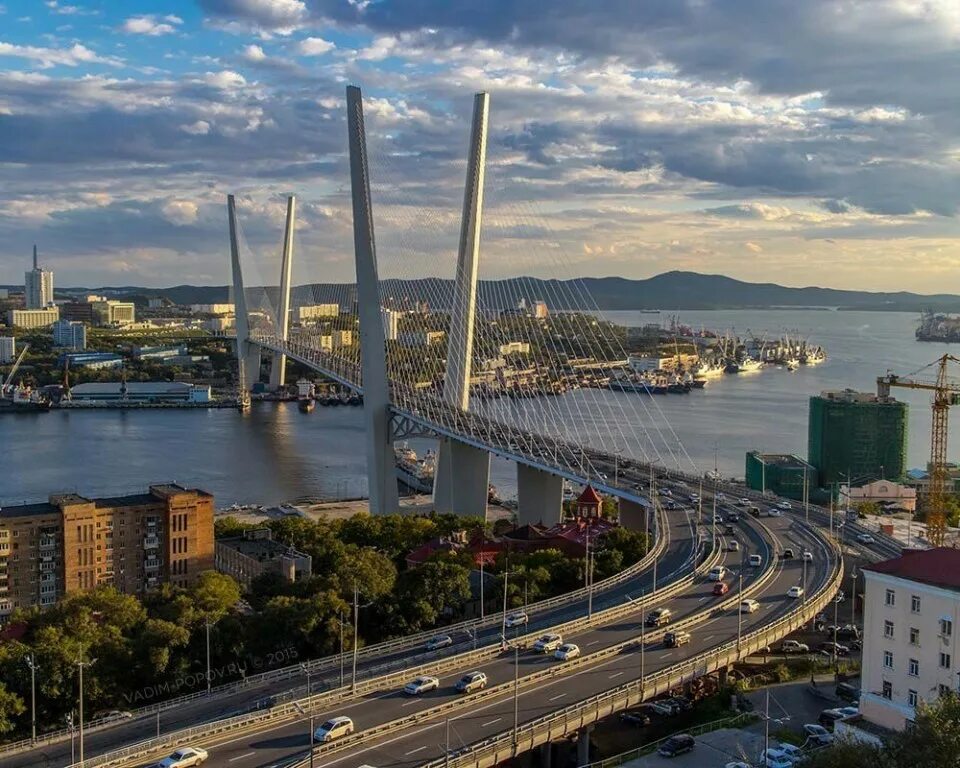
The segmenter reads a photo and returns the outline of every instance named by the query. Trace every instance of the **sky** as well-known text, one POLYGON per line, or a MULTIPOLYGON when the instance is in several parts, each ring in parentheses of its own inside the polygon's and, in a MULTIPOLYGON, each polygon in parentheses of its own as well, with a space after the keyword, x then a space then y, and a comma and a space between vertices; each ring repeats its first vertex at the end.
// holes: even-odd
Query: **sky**
POLYGON ((249 283, 272 276, 280 247, 286 194, 298 195, 295 282, 354 280, 343 88, 354 83, 363 89, 381 275, 453 275, 473 92, 492 94, 481 276, 620 276, 639 279, 677 268, 797 286, 960 293, 960 4, 954 0, 379 0, 0 0, 0 284, 21 284, 34 242, 60 286, 224 284, 229 278, 225 195, 237 194, 249 283))

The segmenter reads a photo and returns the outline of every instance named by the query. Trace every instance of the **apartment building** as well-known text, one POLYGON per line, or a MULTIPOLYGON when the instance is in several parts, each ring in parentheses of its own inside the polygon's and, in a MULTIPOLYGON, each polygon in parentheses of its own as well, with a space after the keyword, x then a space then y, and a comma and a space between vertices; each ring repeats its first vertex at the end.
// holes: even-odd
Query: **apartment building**
POLYGON ((960 631, 960 551, 948 547, 927 550, 905 551, 901 557, 864 567, 865 587, 865 610, 861 686, 860 712, 864 719, 888 729, 901 730, 914 718, 915 708, 920 701, 930 701, 948 690, 957 690, 960 679, 960 649, 957 642, 960 631))
POLYGON ((110 583, 123 593, 139 595, 167 581, 179 586, 190 586, 202 571, 214 569, 213 496, 203 491, 167 484, 150 486, 147 493, 108 498, 90 499, 74 494, 52 495, 47 503, 17 505, 0 508, 0 623, 17 607, 50 606, 65 594, 110 583))

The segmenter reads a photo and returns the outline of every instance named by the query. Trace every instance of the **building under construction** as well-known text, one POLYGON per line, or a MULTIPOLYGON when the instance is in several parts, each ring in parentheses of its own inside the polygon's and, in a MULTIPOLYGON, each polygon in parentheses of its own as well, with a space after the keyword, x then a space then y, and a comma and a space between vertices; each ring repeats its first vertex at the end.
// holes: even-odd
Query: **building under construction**
POLYGON ((906 469, 907 427, 907 404, 893 398, 847 390, 827 391, 810 398, 808 421, 808 460, 816 469, 818 487, 829 488, 836 484, 859 484, 881 478, 897 480, 903 476, 906 469))

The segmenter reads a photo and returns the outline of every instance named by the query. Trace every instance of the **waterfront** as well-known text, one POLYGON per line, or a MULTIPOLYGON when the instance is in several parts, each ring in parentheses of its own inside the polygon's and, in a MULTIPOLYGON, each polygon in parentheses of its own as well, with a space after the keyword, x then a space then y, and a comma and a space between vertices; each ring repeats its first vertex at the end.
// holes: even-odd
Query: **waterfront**
MULTIPOLYGON (((246 415, 230 410, 56 412, 0 418, 0 447, 3 456, 0 477, 0 503, 43 500, 50 492, 71 490, 90 495, 124 493, 152 482, 173 480, 213 491, 219 507, 235 503, 271 503, 303 497, 353 497, 366 492, 361 410, 357 408, 317 408, 312 414, 299 413, 295 403, 260 403, 246 415)), ((650 408, 660 408, 693 459, 703 469, 713 468, 715 448, 720 469, 727 476, 743 476, 745 450, 806 453, 807 397, 824 389, 850 387, 875 392, 875 378, 888 370, 907 375, 951 349, 950 345, 914 341, 915 313, 847 312, 809 310, 679 312, 681 323, 774 337, 786 331, 825 346, 827 362, 791 373, 779 368, 746 375, 725 376, 688 395, 647 396, 631 393, 580 391, 563 397, 583 398, 613 424, 621 412, 617 398, 645 398, 650 408)), ((910 466, 924 466, 929 449, 930 408, 928 394, 899 389, 895 395, 911 404, 908 453, 910 466)), ((513 470, 509 463, 496 461, 491 479, 507 497, 514 492, 513 470)), ((617 322, 640 325, 656 321, 656 315, 617 311, 606 315, 617 322)), ((949 456, 954 459, 960 451, 960 429, 952 430, 949 456)), ((527 401, 516 407, 534 407, 527 401)))

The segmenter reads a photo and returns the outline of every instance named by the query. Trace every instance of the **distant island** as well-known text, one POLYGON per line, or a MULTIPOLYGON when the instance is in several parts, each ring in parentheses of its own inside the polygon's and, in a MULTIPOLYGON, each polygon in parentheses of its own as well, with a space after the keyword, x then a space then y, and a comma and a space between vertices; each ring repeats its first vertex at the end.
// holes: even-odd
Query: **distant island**
MULTIPOLYGON (((851 310, 920 312, 926 310, 948 313, 960 313, 960 296, 948 294, 923 295, 909 292, 867 292, 814 287, 793 288, 770 283, 749 283, 724 276, 682 271, 671 271, 647 279, 635 280, 616 277, 586 277, 568 281, 546 280, 527 276, 495 281, 480 281, 480 300, 486 307, 500 307, 506 298, 534 300, 560 296, 582 295, 584 289, 595 306, 562 307, 551 304, 551 310, 575 309, 624 310, 684 310, 816 308, 851 310), (570 283, 579 283, 579 287, 570 291, 570 283)), ((167 288, 148 288, 135 286, 58 289, 58 293, 90 292, 143 300, 152 297, 163 297, 177 304, 219 303, 229 300, 229 287, 181 285, 167 288)), ((385 280, 383 287, 386 295, 400 295, 442 305, 450 292, 451 281, 437 278, 409 281, 385 280)), ((342 300, 345 285, 320 283, 295 287, 294 303, 300 295, 305 303, 342 300)), ((248 289, 275 294, 276 288, 248 289)))

